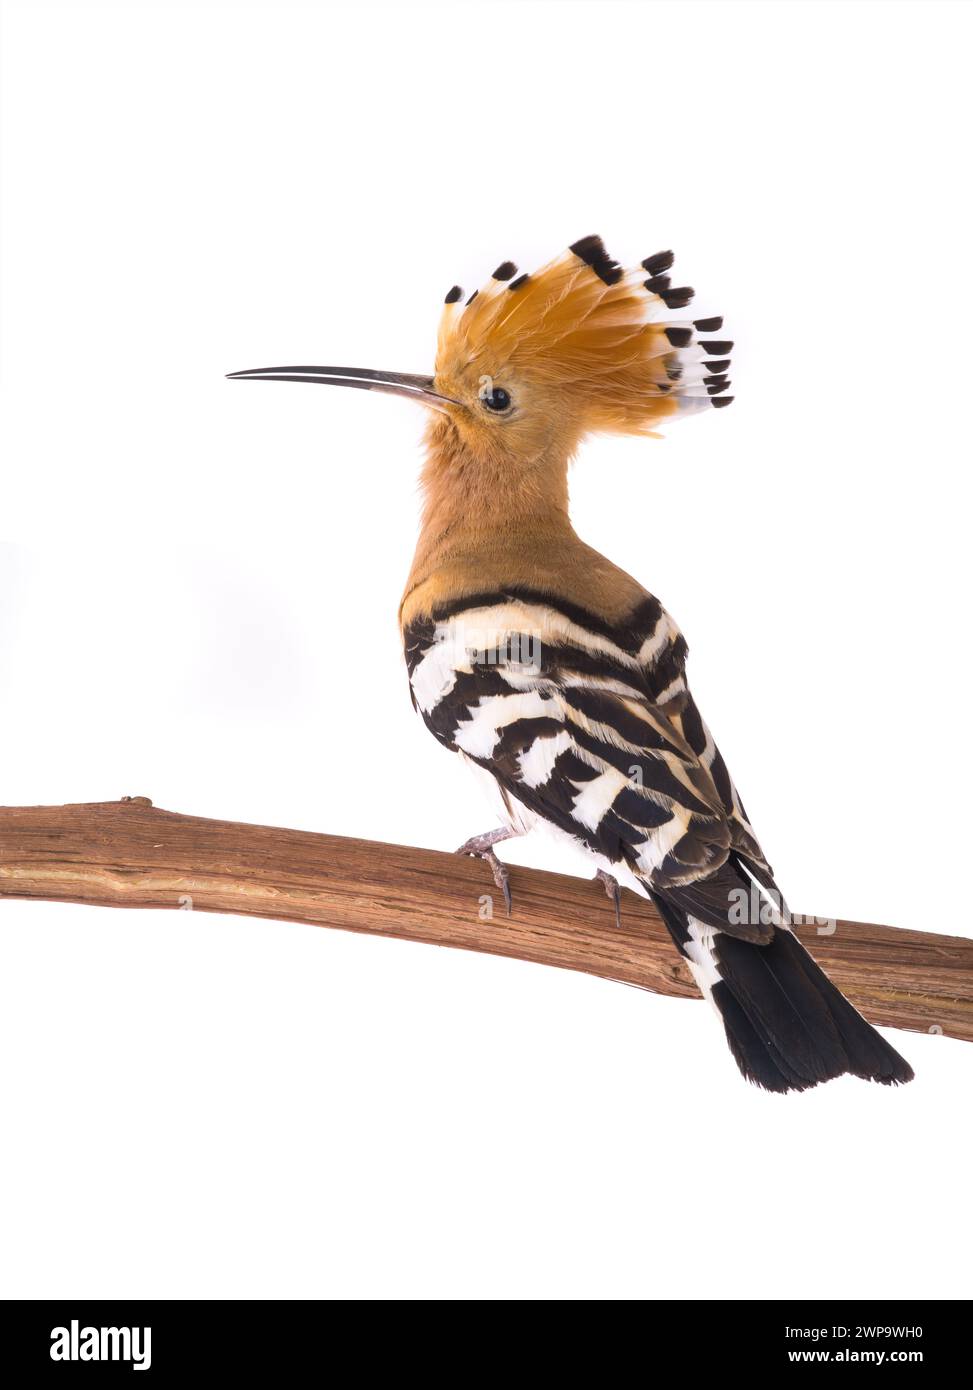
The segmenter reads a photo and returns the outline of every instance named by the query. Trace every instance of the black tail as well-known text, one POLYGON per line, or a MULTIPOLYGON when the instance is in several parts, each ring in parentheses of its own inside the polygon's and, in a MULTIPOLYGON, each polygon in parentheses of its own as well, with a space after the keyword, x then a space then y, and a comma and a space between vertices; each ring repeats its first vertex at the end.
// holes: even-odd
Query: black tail
POLYGON ((816 964, 790 930, 778 926, 769 944, 759 945, 707 928, 656 898, 679 951, 699 967, 701 951, 706 953, 703 969, 695 972, 707 990, 722 1018, 729 1046, 744 1077, 759 1086, 774 1092, 803 1090, 846 1073, 884 1084, 900 1084, 913 1080, 912 1068, 853 1007, 816 964))

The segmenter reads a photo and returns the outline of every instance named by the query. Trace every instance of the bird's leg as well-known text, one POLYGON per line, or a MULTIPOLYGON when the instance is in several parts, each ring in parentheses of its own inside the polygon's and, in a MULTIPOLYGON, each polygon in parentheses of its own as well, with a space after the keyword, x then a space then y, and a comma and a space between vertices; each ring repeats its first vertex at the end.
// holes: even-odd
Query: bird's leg
POLYGON ((508 839, 517 837, 519 832, 507 827, 503 827, 473 836, 463 843, 457 850, 457 854, 479 857, 486 851, 496 844, 508 839))
POLYGON ((494 845, 508 839, 517 837, 521 833, 506 826, 469 838, 455 853, 479 858, 490 865, 496 885, 503 893, 508 917, 512 914, 512 895, 509 882, 509 871, 492 849, 494 845))
POLYGON ((596 873, 594 880, 603 883, 607 896, 614 902, 616 921, 616 926, 621 928, 621 892, 619 884, 614 877, 600 868, 596 873))

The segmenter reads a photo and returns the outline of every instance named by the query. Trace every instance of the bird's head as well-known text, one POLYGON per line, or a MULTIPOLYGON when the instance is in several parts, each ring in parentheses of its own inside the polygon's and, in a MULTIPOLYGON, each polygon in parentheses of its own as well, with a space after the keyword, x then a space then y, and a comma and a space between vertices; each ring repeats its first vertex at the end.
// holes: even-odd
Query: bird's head
POLYGON ((671 287, 672 252, 658 253, 628 271, 611 259, 599 237, 589 235, 537 272, 522 275, 510 260, 500 265, 484 287, 467 297, 457 285, 447 293, 440 327, 434 375, 426 376, 363 369, 306 366, 259 369, 231 374, 234 379, 291 380, 347 386, 408 396, 437 412, 431 431, 434 440, 456 439, 470 455, 526 463, 552 451, 567 457, 588 432, 651 433, 666 420, 709 407, 729 404, 726 356, 733 344, 710 337, 722 328, 722 319, 692 320, 679 314, 693 298, 692 289, 671 287))

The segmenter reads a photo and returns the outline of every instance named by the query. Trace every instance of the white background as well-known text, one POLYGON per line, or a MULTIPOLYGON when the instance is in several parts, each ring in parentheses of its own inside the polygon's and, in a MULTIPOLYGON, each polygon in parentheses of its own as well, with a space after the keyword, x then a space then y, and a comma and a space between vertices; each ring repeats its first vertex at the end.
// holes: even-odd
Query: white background
MULTIPOLYGON (((970 7, 962 4, 419 4, 7 3, 3 6, 3 457, 0 496, 0 801, 28 805, 147 795, 167 809, 447 848, 490 823, 477 789, 413 717, 394 622, 415 535, 419 413, 410 403, 327 389, 226 383, 223 372, 283 361, 429 370, 441 298, 454 281, 471 290, 506 256, 529 270, 592 230, 626 263, 671 245, 701 312, 724 312, 734 339, 734 408, 673 427, 666 441, 591 440, 572 474, 577 529, 660 595, 690 637, 693 686, 795 908, 969 936, 969 400, 973 315, 968 188, 970 7)), ((897 1093, 846 1079, 802 1097, 766 1097, 739 1080, 714 1019, 700 1006, 526 964, 302 927, 178 912, 157 914, 0 902, 0 1294, 27 1296, 968 1296, 971 1046, 934 1036, 894 1035, 918 1079, 897 1093)), ((510 860, 555 867, 548 846, 511 845, 510 860)))

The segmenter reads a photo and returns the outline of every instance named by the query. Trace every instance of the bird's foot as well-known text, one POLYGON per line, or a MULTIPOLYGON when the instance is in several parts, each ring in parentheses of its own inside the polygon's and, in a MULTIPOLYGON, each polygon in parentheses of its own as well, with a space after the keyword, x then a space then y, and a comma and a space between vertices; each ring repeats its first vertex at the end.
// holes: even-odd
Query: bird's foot
POLYGON ((471 837, 455 853, 481 859, 490 866, 496 884, 503 894, 508 917, 512 914, 512 895, 509 879, 509 870, 493 851, 493 845, 515 836, 517 833, 505 827, 471 837))
POLYGON ((492 849, 486 849, 476 856, 488 863, 492 871, 495 883, 502 890, 506 908, 506 913, 508 917, 512 915, 512 894, 509 880, 510 876, 508 868, 498 857, 492 849))
POLYGON ((618 882, 614 877, 600 868, 596 873, 594 881, 601 882, 607 895, 612 901, 615 908, 616 926, 621 928, 621 891, 618 882))
POLYGON ((503 827, 473 836, 463 843, 455 852, 458 854, 479 857, 486 851, 491 849, 496 844, 516 836, 516 832, 506 827, 503 827))

